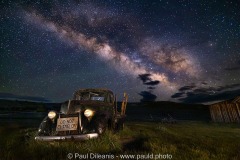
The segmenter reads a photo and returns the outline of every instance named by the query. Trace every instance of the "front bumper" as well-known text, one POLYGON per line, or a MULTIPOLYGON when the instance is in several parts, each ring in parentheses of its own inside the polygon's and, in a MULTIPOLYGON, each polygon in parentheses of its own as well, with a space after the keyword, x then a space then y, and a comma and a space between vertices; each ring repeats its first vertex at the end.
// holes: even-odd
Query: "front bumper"
POLYGON ((58 141, 73 140, 86 140, 94 138, 96 138, 100 135, 97 133, 88 133, 90 134, 75 135, 59 136, 37 136, 36 135, 35 140, 42 141, 58 141))

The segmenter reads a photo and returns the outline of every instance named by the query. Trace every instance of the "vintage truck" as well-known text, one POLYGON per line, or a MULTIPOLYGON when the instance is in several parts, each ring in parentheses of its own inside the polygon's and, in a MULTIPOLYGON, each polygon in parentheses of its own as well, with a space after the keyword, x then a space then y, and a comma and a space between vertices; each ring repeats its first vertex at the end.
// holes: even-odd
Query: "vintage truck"
POLYGON ((68 140, 84 140, 97 137, 101 134, 107 129, 112 129, 110 130, 117 131, 123 129, 125 119, 126 115, 125 114, 128 97, 126 93, 124 93, 124 97, 120 108, 118 108, 116 95, 113 94, 113 92, 107 89, 80 89, 74 93, 73 99, 62 103, 61 108, 59 112, 55 111, 50 111, 40 124, 35 140, 47 141, 68 140))

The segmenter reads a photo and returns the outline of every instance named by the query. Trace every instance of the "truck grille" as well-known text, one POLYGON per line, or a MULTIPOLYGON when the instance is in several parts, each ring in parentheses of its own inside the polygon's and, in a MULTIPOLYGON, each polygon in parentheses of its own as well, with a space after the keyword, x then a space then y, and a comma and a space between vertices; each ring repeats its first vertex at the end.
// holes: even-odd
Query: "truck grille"
MULTIPOLYGON (((78 125, 77 130, 64 131, 60 131, 56 132, 56 135, 61 136, 71 135, 75 135, 82 134, 84 129, 85 131, 88 128, 89 122, 87 118, 85 117, 83 113, 80 113, 81 124, 82 130, 80 128, 80 120, 78 120, 78 125)), ((61 114, 57 117, 60 118, 65 118, 74 117, 78 117, 79 119, 79 115, 78 113, 76 114, 61 114)))

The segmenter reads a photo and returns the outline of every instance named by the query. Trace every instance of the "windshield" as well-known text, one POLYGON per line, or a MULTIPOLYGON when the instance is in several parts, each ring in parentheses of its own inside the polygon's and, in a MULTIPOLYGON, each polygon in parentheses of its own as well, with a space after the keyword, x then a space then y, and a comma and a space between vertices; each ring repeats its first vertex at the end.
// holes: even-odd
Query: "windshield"
POLYGON ((77 95, 76 94, 76 98, 75 96, 76 100, 80 100, 87 101, 89 100, 94 101, 104 101, 106 96, 105 94, 107 93, 97 92, 82 92, 80 93, 77 95))
POLYGON ((60 112, 65 114, 69 113, 73 113, 81 111, 80 110, 82 101, 93 101, 97 102, 112 103, 114 102, 114 98, 113 94, 105 92, 80 92, 74 95, 74 100, 64 102, 61 106, 60 112))

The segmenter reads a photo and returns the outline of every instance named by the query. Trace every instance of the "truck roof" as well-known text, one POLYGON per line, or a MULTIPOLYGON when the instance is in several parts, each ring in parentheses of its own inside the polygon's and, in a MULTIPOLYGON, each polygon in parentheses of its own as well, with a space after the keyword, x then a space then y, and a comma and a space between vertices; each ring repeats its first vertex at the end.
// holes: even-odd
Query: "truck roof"
POLYGON ((74 92, 74 96, 75 95, 82 92, 105 92, 113 94, 113 92, 111 90, 103 88, 88 88, 86 89, 80 89, 74 92))

